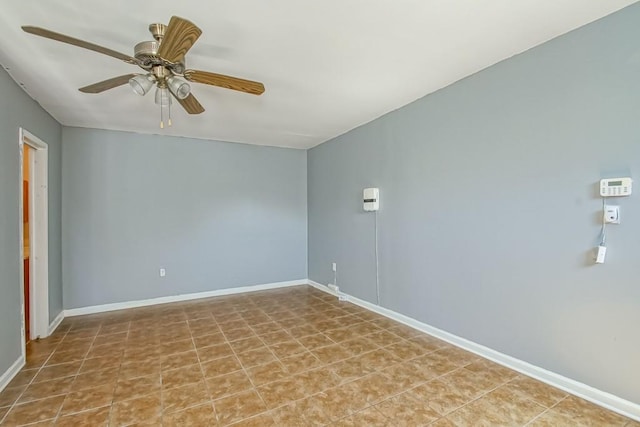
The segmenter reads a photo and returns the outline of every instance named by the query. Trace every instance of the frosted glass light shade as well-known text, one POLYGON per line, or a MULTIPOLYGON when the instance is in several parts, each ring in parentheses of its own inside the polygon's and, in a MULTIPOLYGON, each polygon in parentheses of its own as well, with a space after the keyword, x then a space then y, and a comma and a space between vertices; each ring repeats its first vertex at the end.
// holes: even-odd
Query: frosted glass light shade
POLYGON ((190 85, 184 81, 173 76, 167 79, 167 83, 170 91, 174 95, 179 99, 185 99, 189 95, 190 91, 190 85))
POLYGON ((134 92, 141 96, 145 95, 152 88, 154 84, 154 80, 152 76, 148 75, 136 75, 129 80, 129 85, 133 88, 134 92))
POLYGON ((156 89, 155 98, 155 103, 162 106, 167 106, 171 104, 172 100, 171 101, 171 96, 168 89, 166 88, 158 88, 156 89))

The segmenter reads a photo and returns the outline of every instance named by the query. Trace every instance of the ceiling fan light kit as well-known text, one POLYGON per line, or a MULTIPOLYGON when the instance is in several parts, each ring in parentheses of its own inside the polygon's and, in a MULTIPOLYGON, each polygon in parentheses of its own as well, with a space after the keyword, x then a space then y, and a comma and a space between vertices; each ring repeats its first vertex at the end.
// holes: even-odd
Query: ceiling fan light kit
POLYGON ((265 89, 262 83, 204 71, 185 69, 185 55, 202 33, 198 27, 186 19, 173 16, 168 25, 156 23, 150 25, 149 29, 155 40, 141 42, 135 45, 133 57, 98 45, 35 26, 22 26, 25 32, 90 50, 110 56, 143 69, 146 74, 127 74, 102 81, 79 89, 83 93, 99 93, 128 83, 136 94, 144 96, 156 85, 155 101, 161 108, 160 128, 164 128, 164 106, 168 109, 168 125, 171 126, 170 107, 172 101, 171 96, 175 97, 188 114, 199 114, 206 111, 191 92, 191 86, 182 77, 187 81, 216 86, 256 95, 262 94, 265 89))

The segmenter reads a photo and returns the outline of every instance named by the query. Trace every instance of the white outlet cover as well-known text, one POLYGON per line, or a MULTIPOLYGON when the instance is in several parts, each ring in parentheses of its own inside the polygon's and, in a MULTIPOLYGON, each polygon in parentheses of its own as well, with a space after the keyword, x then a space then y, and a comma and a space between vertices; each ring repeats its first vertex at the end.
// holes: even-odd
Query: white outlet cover
POLYGON ((606 223, 616 224, 620 224, 620 206, 616 205, 606 205, 604 209, 604 219, 606 223))

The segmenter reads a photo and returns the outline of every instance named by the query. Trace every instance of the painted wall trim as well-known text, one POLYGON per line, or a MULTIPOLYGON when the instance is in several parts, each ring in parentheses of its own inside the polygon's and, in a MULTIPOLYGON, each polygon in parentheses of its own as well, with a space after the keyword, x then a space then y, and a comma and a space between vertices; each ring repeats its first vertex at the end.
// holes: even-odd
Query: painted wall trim
POLYGON ((357 305, 421 331, 461 348, 528 376, 582 398, 603 407, 640 422, 640 405, 555 373, 463 338, 421 322, 417 320, 391 310, 340 292, 336 293, 326 286, 309 279, 309 285, 335 296, 346 296, 349 301, 357 305))
POLYGON ((52 335, 65 317, 65 313, 63 309, 50 324, 48 330, 48 336, 52 335))
POLYGON ((299 280, 286 281, 255 285, 229 288, 217 290, 171 296, 124 302, 69 309, 64 310, 64 317, 69 317, 133 308, 176 302, 227 295, 273 289, 308 284, 308 279, 297 279, 299 280))
POLYGON ((22 354, 0 377, 0 392, 4 390, 10 382, 26 364, 25 354, 22 354))

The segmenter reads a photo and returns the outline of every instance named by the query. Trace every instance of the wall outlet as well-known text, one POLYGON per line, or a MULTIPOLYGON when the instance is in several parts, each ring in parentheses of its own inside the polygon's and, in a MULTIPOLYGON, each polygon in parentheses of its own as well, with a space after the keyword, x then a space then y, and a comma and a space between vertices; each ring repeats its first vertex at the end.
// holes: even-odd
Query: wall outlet
POLYGON ((620 224, 620 206, 614 205, 606 205, 604 208, 604 219, 606 223, 619 224, 620 224))
POLYGON ((333 262, 335 263, 332 263, 332 271, 335 272, 337 271, 337 263, 333 262))
POLYGON ((160 277, 164 277, 166 276, 166 272, 164 268, 160 268, 159 271, 159 273, 160 277))

